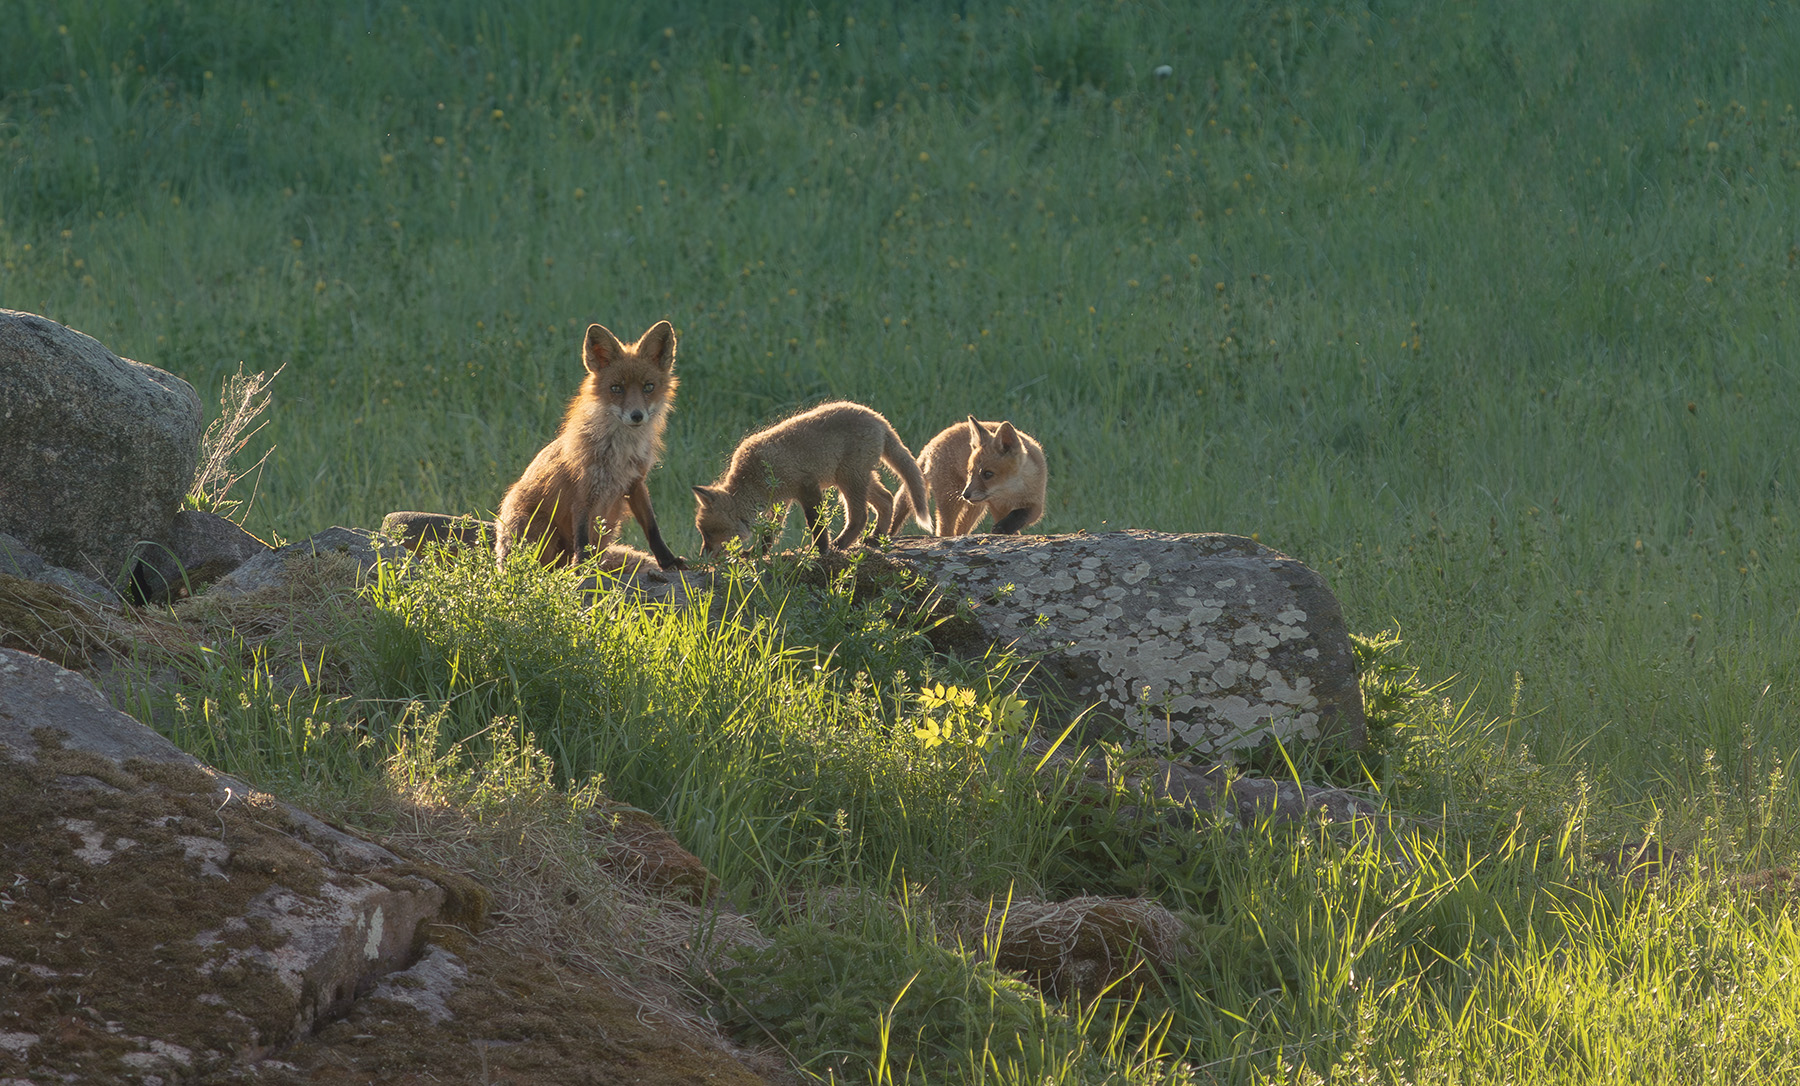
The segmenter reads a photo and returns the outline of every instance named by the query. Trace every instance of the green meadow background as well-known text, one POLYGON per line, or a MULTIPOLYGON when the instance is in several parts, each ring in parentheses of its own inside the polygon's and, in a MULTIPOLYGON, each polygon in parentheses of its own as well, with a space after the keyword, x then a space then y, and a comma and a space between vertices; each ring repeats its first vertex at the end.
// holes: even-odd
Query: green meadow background
POLYGON ((1580 759, 1633 795, 1690 790, 1704 750, 1749 754, 1759 773, 1800 746, 1796 429, 1800 429, 1800 7, 1767 3, 689 4, 479 4, 5 3, 0 68, 0 305, 47 314, 186 378, 211 399, 225 374, 283 367, 266 438, 275 445, 246 525, 290 539, 334 523, 374 525, 388 509, 489 510, 554 427, 579 378, 580 329, 597 320, 627 338, 665 317, 679 328, 680 404, 652 490, 672 546, 693 554, 691 484, 711 481, 746 431, 822 398, 849 397, 888 413, 914 449, 964 414, 1012 418, 1047 447, 1053 476, 1045 532, 1131 527, 1249 534, 1326 572, 1356 630, 1398 626, 1430 676, 1458 675, 1482 704, 1505 704, 1517 679, 1540 755, 1580 759))
MULTIPOLYGON (((1800 5, 1788 0, 1425 2, 613 3, 0 2, 0 306, 44 313, 186 378, 210 401, 228 373, 280 370, 247 528, 287 540, 401 509, 488 512, 554 428, 580 377, 581 329, 596 320, 628 339, 664 317, 678 328, 681 393, 652 491, 670 545, 694 556, 690 484, 710 482, 749 430, 825 398, 854 398, 886 413, 914 449, 965 414, 1010 419, 1044 444, 1052 471, 1045 533, 1133 528, 1250 534, 1324 572, 1355 631, 1399 630, 1412 663, 1533 755, 1630 823, 1714 858, 1756 867, 1793 858, 1800 808, 1783 778, 1800 742, 1800 5)), ((1598 986, 1685 923, 1649 906, 1589 959, 1534 944, 1535 971, 1481 980, 1486 1042, 1503 1049, 1519 990, 1561 1007, 1566 961, 1598 986)), ((1792 1023, 1725 1008, 1739 1068, 1793 1047, 1792 1023)), ((1660 973, 1666 1018, 1563 1008, 1597 1037, 1690 1014, 1679 962, 1660 973)), ((1561 1080, 1535 1049, 1493 1081, 1561 1080)), ((1794 939, 1791 909, 1726 940, 1794 939)), ((1233 1067, 1268 1065, 1266 1035, 1244 1035, 1233 1067)), ((1616 1054, 1565 1037, 1596 1080, 1616 1054)), ((1414 1054, 1461 1082, 1453 1047, 1414 1054)))

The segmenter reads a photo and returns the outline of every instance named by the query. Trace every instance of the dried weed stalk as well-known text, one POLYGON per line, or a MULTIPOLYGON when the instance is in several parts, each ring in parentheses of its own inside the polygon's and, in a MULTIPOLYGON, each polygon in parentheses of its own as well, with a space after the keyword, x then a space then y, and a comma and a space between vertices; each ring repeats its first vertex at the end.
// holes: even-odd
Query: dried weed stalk
POLYGON ((270 403, 269 387, 285 368, 285 363, 272 374, 260 372, 246 376, 240 361, 237 374, 225 377, 220 398, 221 412, 203 434, 200 459, 188 497, 189 507, 213 511, 241 523, 255 502, 255 487, 248 502, 229 501, 228 494, 237 482, 254 472, 259 486, 262 467, 273 450, 271 445, 253 464, 241 471, 233 471, 233 460, 268 422, 263 416, 270 403))

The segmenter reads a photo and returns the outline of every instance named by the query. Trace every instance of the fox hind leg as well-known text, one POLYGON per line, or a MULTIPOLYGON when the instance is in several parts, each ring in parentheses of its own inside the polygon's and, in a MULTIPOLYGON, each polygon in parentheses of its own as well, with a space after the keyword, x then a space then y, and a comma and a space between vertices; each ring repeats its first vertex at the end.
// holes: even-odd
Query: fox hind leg
MULTIPOLYGON (((847 549, 858 542, 868 522, 868 504, 871 500, 870 485, 873 481, 873 472, 854 477, 839 484, 846 520, 845 527, 831 543, 835 549, 847 549)), ((888 502, 890 513, 892 500, 889 494, 888 502)))
POLYGON ((903 522, 895 518, 896 505, 900 499, 886 489, 878 476, 871 475, 867 499, 867 503, 875 509, 876 515, 873 526, 873 534, 884 537, 898 531, 903 522))

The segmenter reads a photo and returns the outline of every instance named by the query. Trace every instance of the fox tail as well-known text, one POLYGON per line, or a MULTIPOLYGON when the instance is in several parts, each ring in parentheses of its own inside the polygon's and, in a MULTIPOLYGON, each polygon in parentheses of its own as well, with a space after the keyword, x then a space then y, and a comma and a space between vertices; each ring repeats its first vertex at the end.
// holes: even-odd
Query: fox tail
MULTIPOLYGON (((927 495, 925 482, 916 460, 890 424, 884 439, 884 446, 881 459, 902 480, 907 501, 910 505, 914 521, 929 534, 933 530, 927 516, 927 495)), ((896 516, 896 521, 891 530, 898 531, 900 518, 896 516)))

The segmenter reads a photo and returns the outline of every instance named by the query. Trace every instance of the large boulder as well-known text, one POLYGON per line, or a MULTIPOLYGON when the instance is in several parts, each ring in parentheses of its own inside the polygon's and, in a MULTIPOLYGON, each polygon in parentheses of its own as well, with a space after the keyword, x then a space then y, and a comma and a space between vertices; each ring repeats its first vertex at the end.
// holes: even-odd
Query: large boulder
POLYGON ((38 657, 0 648, 0 869, 6 872, 0 933, 0 990, 5 992, 0 1079, 108 1081, 205 1080, 306 1037, 373 988, 383 975, 418 960, 429 923, 440 921, 472 926, 486 909, 479 887, 433 874, 203 765, 148 728, 114 710, 87 680, 38 657))
POLYGON ((888 556, 967 604, 981 640, 1004 645, 1039 659, 1032 681, 1074 713, 1087 710, 1089 735, 1109 729, 1186 760, 1210 762, 1264 746, 1272 737, 1291 745, 1324 744, 1356 749, 1365 743, 1364 716, 1354 659, 1339 604, 1320 576, 1301 563, 1243 537, 1218 534, 1183 535, 1134 530, 1099 534, 897 539, 888 556))
POLYGON ((53 565, 69 568, 117 588, 129 576, 140 542, 168 543, 176 513, 193 480, 201 438, 202 410, 198 395, 184 380, 155 367, 120 358, 93 338, 34 314, 0 309, 0 530, 15 536, 53 565))

